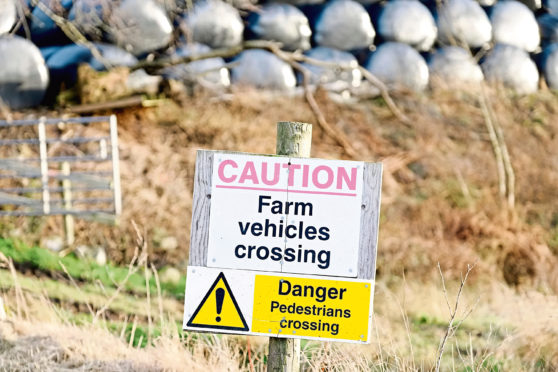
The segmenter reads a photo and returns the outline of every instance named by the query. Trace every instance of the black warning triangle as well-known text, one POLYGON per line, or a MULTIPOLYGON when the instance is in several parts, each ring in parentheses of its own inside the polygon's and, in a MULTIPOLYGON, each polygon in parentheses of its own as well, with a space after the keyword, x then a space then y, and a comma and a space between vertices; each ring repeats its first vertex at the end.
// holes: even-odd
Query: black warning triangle
POLYGON ((249 331, 249 328, 239 307, 223 272, 221 272, 216 279, 187 323, 187 327, 193 327, 244 331, 249 331))

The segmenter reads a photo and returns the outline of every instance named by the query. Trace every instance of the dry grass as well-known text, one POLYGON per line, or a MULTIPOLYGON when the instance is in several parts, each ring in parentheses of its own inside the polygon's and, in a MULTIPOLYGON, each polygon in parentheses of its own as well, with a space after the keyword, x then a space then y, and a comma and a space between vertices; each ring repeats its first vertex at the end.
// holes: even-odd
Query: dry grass
MULTIPOLYGON (((477 93, 445 91, 423 96, 397 95, 396 100, 412 124, 400 123, 380 100, 341 105, 318 93, 316 98, 328 121, 346 134, 362 160, 382 161, 385 165, 375 307, 375 338, 369 346, 306 343, 304 347, 304 369, 313 371, 394 370, 429 370, 434 367, 438 345, 447 328, 447 308, 436 267, 439 261, 452 294, 468 264, 478 263, 462 298, 461 312, 479 301, 474 311, 448 343, 442 362, 443 370, 558 370, 558 322, 556 318, 558 282, 558 118, 556 95, 546 91, 520 98, 505 92, 488 91, 488 101, 503 132, 515 174, 515 206, 512 211, 499 193, 498 171, 477 93)), ((197 148, 273 153, 275 146, 275 122, 285 120, 313 122, 314 116, 301 97, 275 97, 250 90, 230 97, 185 97, 158 107, 118 111, 124 203, 124 214, 119 228, 81 222, 77 223, 77 241, 108 246, 111 260, 128 263, 134 254, 132 219, 145 228, 150 257, 157 266, 167 264, 185 267, 188 249, 194 157, 197 148), (176 250, 164 251, 160 243, 165 236, 175 236, 180 244, 176 250)), ((49 366, 77 366, 83 370, 123 369, 232 371, 248 369, 246 338, 178 336, 170 331, 155 339, 153 345, 138 351, 128 340, 110 334, 102 325, 79 327, 63 321, 57 311, 44 315, 45 304, 35 296, 27 302, 43 304, 41 309, 15 316, 20 308, 10 294, 7 298, 12 323, 1 323, 0 362, 24 360, 32 353, 49 366)), ((1 234, 15 234, 32 242, 46 235, 61 234, 61 220, 40 218, 2 221, 1 234)), ((347 158, 337 142, 315 126, 313 138, 313 156, 334 159, 347 158)), ((264 369, 265 339, 250 338, 251 354, 256 372, 264 369)), ((16 369, 26 370, 23 361, 16 369)))
MULTIPOLYGON (((106 322, 76 324, 66 318, 58 307, 43 297, 24 293, 24 304, 17 304, 12 292, 4 293, 7 302, 8 320, 0 323, 0 370, 19 371, 73 369, 83 371, 250 371, 246 337, 206 335, 191 333, 179 333, 170 324, 179 320, 165 317, 161 335, 154 338, 153 343, 141 349, 131 344, 127 334, 109 331, 106 322), (21 316, 17 316, 17 306, 26 306, 21 316)), ((455 335, 449 338, 442 360, 442 370, 460 371, 468 369, 482 371, 504 370, 551 371, 558 368, 558 353, 555 347, 558 330, 555 310, 558 306, 558 297, 531 291, 517 293, 504 285, 491 285, 465 286, 455 321, 463 322, 455 335), (473 306, 473 312, 464 320, 467 310, 473 306)), ((374 326, 370 345, 358 345, 310 342, 303 344, 302 366, 304 371, 402 371, 431 370, 435 365, 438 345, 448 325, 448 309, 441 285, 425 284, 408 277, 406 282, 388 285, 381 280, 376 286, 374 326)), ((255 371, 264 371, 267 338, 250 336, 251 356, 255 371)), ((448 282, 449 298, 455 296, 459 282, 448 282)), ((161 327, 160 320, 155 320, 156 326, 161 327)))
MULTIPOLYGON (((430 279, 436 276, 436 263, 441 262, 451 276, 456 277, 469 263, 479 261, 476 275, 496 277, 514 285, 533 285, 543 288, 557 289, 556 254, 558 244, 549 247, 549 242, 557 239, 558 168, 556 162, 558 149, 556 97, 547 91, 534 96, 516 97, 502 92, 488 91, 488 100, 502 128, 516 176, 516 208, 510 212, 499 195, 496 165, 477 94, 464 92, 440 92, 427 96, 400 96, 396 99, 413 125, 401 124, 379 100, 344 106, 333 102, 323 94, 317 94, 317 100, 328 121, 345 133, 362 160, 383 161, 385 166, 379 258, 379 275, 399 275, 401 271, 419 273, 430 279)), ((120 126, 124 212, 121 226, 114 228, 79 221, 77 228, 78 243, 86 242, 109 247, 110 258, 117 262, 128 262, 133 254, 131 219, 145 227, 150 244, 150 255, 157 265, 170 264, 184 267, 187 259, 195 151, 200 148, 232 150, 259 153, 273 153, 275 145, 275 122, 283 120, 314 122, 313 114, 301 97, 276 97, 249 90, 230 97, 183 97, 181 101, 169 101, 156 108, 128 110, 117 113, 120 126), (177 250, 165 251, 159 246, 165 236, 175 236, 180 244, 177 250)), ((51 219, 17 220, 11 227, 29 240, 38 240, 39 236, 61 234, 61 220, 51 219)), ((332 138, 315 126, 313 142, 313 157, 346 158, 343 151, 332 138)), ((6 222, 2 231, 10 230, 10 222, 6 222)))

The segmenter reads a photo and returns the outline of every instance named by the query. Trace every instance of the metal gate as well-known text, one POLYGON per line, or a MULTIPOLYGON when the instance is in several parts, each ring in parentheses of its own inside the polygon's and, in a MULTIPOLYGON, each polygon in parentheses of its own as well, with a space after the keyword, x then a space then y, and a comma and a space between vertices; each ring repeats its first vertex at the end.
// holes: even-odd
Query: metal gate
POLYGON ((122 210, 117 127, 116 116, 105 117, 61 118, 44 118, 29 120, 0 121, 0 216, 38 216, 61 215, 95 219, 107 222, 115 222, 122 210))

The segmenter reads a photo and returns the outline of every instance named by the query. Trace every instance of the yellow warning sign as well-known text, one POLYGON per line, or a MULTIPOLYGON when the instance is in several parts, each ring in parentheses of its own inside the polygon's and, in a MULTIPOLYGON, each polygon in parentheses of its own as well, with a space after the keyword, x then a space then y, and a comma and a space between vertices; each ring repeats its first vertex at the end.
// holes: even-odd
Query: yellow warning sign
POLYGON ((186 325, 192 327, 208 328, 243 331, 248 331, 249 329, 231 290, 229 285, 222 271, 216 279, 186 325))
POLYGON ((282 276, 255 275, 254 299, 251 331, 258 333, 271 333, 285 337, 292 336, 314 337, 367 342, 369 333, 370 317, 370 305, 372 286, 370 282, 363 282, 306 278, 282 276))

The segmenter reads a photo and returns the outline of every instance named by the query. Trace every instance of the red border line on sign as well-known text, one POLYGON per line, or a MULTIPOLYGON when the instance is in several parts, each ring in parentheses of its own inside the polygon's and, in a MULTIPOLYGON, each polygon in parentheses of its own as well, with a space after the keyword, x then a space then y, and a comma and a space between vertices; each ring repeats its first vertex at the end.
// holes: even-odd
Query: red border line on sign
POLYGON ((355 197, 358 195, 355 193, 339 193, 335 192, 317 191, 293 190, 282 189, 264 188, 255 187, 239 186, 220 185, 216 185, 217 188, 239 189, 246 190, 266 191, 283 192, 299 193, 328 195, 343 196, 348 196, 355 197))

